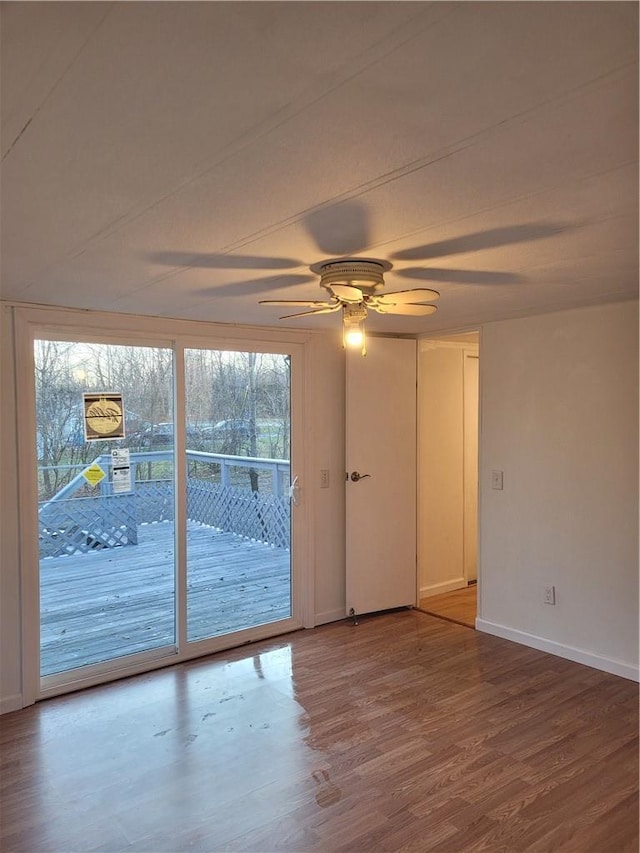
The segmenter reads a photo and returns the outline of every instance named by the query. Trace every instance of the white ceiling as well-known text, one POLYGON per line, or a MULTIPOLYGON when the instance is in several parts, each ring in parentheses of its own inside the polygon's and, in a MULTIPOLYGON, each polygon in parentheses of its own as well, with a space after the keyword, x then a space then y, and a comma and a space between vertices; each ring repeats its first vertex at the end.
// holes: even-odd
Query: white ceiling
MULTIPOLYGON (((2 4, 2 297, 9 300, 201 320, 277 325, 282 309, 257 305, 259 298, 322 299, 325 295, 308 266, 333 256, 373 257, 392 261, 386 288, 433 287, 441 292, 438 313, 428 317, 371 316, 370 329, 411 334, 473 327, 483 322, 632 297, 638 290, 638 7, 634 2, 394 2, 14 2, 2 4)), ((334 315, 283 321, 289 327, 332 328, 334 315)))

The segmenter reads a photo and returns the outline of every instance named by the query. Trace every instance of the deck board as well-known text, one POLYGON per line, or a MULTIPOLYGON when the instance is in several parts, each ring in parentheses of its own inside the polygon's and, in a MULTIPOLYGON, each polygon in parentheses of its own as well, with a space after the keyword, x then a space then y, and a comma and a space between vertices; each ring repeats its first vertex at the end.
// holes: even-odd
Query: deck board
MULTIPOLYGON (((163 522, 138 526, 139 544, 76 555, 42 559, 40 563, 41 631, 41 675, 47 675, 125 655, 174 644, 174 572, 173 523, 163 522)), ((188 632, 190 640, 203 639, 286 618, 291 612, 289 551, 242 538, 205 525, 188 523, 188 632)))

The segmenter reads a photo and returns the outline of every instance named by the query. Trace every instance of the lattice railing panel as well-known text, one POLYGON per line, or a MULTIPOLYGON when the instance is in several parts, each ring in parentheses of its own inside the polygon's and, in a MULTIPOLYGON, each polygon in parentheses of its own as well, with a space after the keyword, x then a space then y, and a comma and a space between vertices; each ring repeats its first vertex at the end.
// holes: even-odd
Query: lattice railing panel
POLYGON ((277 547, 290 548, 290 499, 257 492, 252 492, 246 489, 189 479, 187 494, 187 518, 248 538, 264 542, 277 547))
MULTIPOLYGON (((137 524, 174 520, 174 489, 171 480, 136 481, 134 493, 122 495, 106 495, 87 498, 73 498, 48 502, 40 507, 40 553, 42 557, 87 552, 93 549, 137 543, 137 524)), ((242 487, 224 485, 189 478, 187 492, 187 514, 189 519, 241 536, 286 549, 290 548, 290 499, 268 493, 254 492, 242 487)))
POLYGON ((96 549, 109 548, 137 543, 137 527, 134 495, 112 495, 87 498, 77 498, 53 502, 43 506, 39 514, 39 537, 41 557, 69 554, 86 553, 96 549))
POLYGON ((173 521, 175 512, 173 483, 169 480, 142 480, 135 483, 136 509, 138 523, 150 523, 162 521, 173 521))

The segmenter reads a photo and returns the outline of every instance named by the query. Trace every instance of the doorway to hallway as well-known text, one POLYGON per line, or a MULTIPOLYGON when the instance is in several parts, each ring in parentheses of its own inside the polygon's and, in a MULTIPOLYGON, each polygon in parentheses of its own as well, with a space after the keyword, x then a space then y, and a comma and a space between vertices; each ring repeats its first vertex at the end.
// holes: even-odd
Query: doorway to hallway
POLYGON ((473 583, 461 589, 438 595, 422 598, 419 603, 418 609, 428 614, 471 628, 475 629, 475 621, 477 613, 477 583, 473 583))
POLYGON ((436 339, 419 340, 418 448, 419 466, 418 549, 420 609, 475 627, 477 611, 478 459, 479 401, 479 332, 469 332, 436 339))

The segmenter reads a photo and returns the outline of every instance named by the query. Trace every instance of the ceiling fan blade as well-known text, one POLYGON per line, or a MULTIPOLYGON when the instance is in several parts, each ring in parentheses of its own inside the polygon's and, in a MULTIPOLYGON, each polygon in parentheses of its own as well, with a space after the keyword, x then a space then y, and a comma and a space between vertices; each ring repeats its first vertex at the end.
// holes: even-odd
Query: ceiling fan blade
POLYGON ((438 300, 440 295, 437 291, 423 288, 416 288, 416 289, 386 293, 374 297, 375 303, 385 305, 400 305, 412 303, 427 302, 432 302, 438 300))
POLYGON ((213 268, 228 269, 289 269, 304 266, 303 262, 289 258, 227 254, 205 253, 174 251, 150 253, 149 259, 154 263, 175 267, 213 268))
POLYGON ((364 298, 364 293, 358 288, 350 285, 337 284, 333 285, 330 285, 331 290, 336 297, 345 302, 352 303, 358 303, 362 302, 364 298))
POLYGON ((305 307, 313 307, 318 308, 323 307, 327 307, 328 303, 324 301, 312 300, 259 300, 259 304, 264 305, 268 305, 284 307, 290 306, 305 307))
POLYGON ((516 273, 480 270, 449 269, 428 267, 424 268, 416 267, 396 271, 397 275, 412 279, 430 281, 447 282, 457 284, 488 284, 503 285, 523 283, 527 280, 525 276, 516 273))
POLYGON ((412 316, 426 316, 435 313, 437 309, 436 305, 413 304, 408 304, 399 305, 373 304, 370 307, 375 311, 382 314, 390 314, 412 316))
POLYGON ((341 304, 331 305, 325 303, 325 307, 317 308, 309 311, 281 316, 280 319, 286 319, 309 316, 318 314, 331 313, 341 308, 341 304))
POLYGON ((427 244, 398 252, 391 256, 395 260, 428 260, 434 258, 492 248, 510 244, 524 242, 556 236, 562 232, 568 230, 568 226, 557 223, 526 223, 526 224, 489 229, 472 233, 447 240, 427 244))
POLYGON ((349 199, 310 212, 304 218, 304 225, 320 251, 330 256, 348 256, 360 253, 369 245, 369 216, 368 209, 360 200, 349 199))

